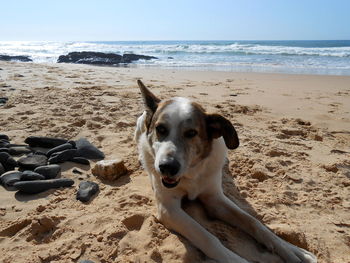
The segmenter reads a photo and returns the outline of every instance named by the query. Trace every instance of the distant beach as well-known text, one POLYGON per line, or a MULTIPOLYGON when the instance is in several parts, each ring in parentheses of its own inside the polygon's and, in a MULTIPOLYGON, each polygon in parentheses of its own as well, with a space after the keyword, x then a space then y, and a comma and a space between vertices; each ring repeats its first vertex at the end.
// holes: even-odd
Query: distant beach
POLYGON ((21 41, 0 41, 0 54, 11 55, 27 55, 36 63, 55 63, 60 55, 64 55, 74 51, 92 51, 116 53, 116 54, 133 53, 154 56, 159 59, 147 61, 139 61, 135 63, 138 67, 153 67, 169 69, 183 69, 219 71, 246 72, 281 73, 304 74, 339 75, 350 75, 350 40, 325 40, 321 41, 109 41, 87 42, 21 41))

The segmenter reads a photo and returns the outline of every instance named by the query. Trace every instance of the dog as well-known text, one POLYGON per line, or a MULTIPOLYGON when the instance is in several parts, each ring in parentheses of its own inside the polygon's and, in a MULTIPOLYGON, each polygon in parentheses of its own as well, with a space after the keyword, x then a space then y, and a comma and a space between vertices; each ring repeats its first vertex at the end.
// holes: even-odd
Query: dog
POLYGON ((178 97, 162 101, 155 96, 139 79, 138 83, 146 110, 138 119, 135 132, 135 140, 138 145, 139 157, 143 166, 150 178, 156 201, 159 221, 169 229, 181 234, 210 258, 218 262, 227 263, 245 263, 249 262, 222 245, 218 238, 210 233, 183 210, 181 206, 182 199, 186 197, 190 200, 199 199, 204 206, 209 215, 219 219, 246 232, 271 251, 277 254, 287 263, 316 263, 317 259, 312 253, 288 243, 276 235, 259 221, 241 209, 233 202, 224 195, 222 187, 222 171, 227 155, 227 149, 235 149, 240 145, 236 130, 229 120, 218 114, 207 114, 200 105, 186 98, 178 97))

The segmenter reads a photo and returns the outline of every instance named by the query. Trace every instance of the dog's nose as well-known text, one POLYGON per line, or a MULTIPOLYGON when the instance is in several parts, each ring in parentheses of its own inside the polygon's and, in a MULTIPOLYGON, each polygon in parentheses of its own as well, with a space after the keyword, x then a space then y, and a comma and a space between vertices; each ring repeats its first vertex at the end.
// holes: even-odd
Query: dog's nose
POLYGON ((169 160, 162 162, 159 165, 159 169, 163 175, 168 175, 173 176, 177 174, 179 172, 180 168, 180 164, 176 159, 172 159, 172 160, 169 161, 169 160))

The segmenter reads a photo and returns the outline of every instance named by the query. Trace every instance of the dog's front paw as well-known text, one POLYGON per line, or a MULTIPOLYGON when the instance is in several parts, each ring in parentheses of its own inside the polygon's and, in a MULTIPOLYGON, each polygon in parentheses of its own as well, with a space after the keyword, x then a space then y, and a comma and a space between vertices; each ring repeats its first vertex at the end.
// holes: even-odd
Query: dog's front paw
POLYGON ((295 246, 285 241, 282 241, 280 246, 276 247, 276 251, 283 259, 286 263, 317 263, 317 259, 315 255, 301 248, 295 246))

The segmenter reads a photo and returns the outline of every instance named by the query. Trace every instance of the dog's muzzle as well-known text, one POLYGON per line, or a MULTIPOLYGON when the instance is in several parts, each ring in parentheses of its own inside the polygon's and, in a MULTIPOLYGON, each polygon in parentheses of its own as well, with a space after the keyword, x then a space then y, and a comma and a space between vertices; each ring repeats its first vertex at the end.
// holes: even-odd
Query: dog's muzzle
POLYGON ((178 173, 181 167, 180 163, 175 159, 170 159, 172 160, 167 160, 160 163, 159 165, 159 169, 161 173, 162 177, 162 182, 164 186, 168 188, 172 188, 177 186, 179 182, 179 178, 175 178, 178 173))

